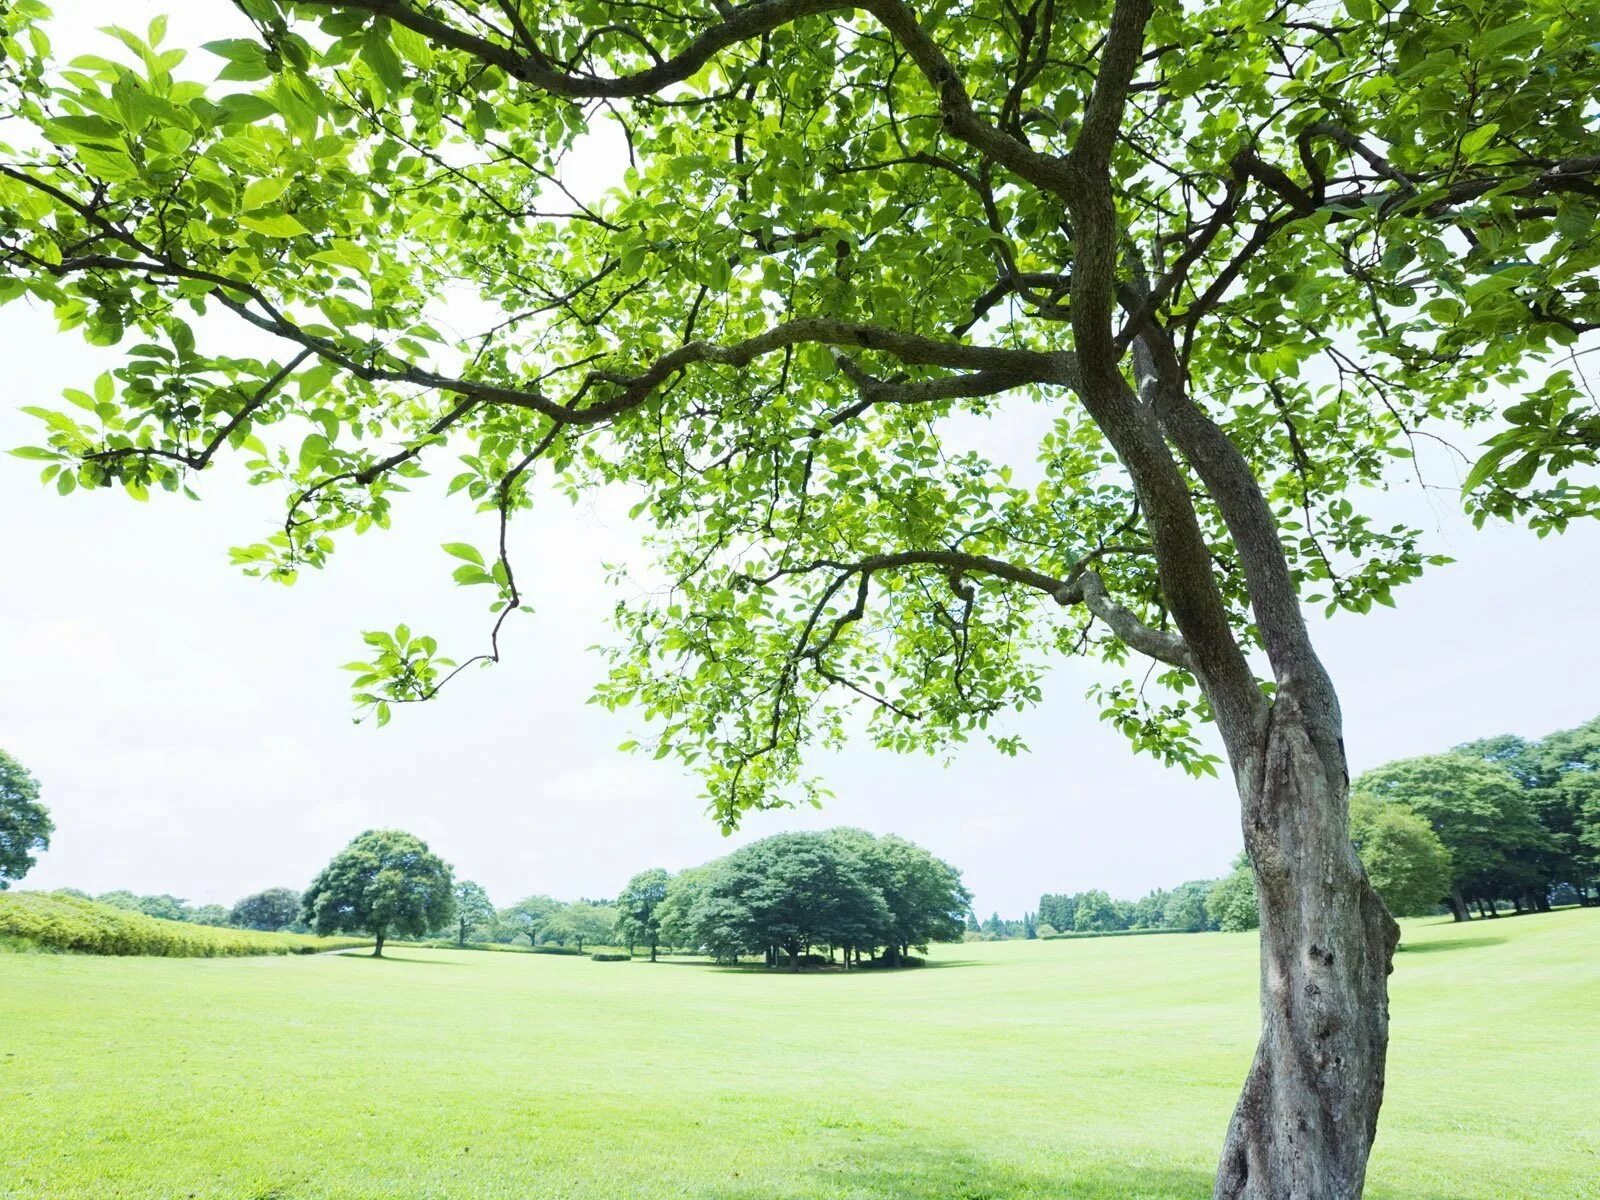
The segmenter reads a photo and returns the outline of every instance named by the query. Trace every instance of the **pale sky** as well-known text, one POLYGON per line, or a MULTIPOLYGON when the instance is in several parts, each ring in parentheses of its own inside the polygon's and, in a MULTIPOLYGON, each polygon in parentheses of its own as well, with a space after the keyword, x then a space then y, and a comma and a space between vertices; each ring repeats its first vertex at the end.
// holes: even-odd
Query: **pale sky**
MULTIPOLYGON (((451 584, 439 543, 477 534, 459 505, 400 504, 392 533, 345 540, 330 569, 287 589, 245 578, 227 563, 227 547, 256 539, 281 517, 275 494, 256 493, 219 471, 195 481, 203 504, 161 495, 142 505, 113 492, 60 496, 38 485, 38 464, 0 455, 0 744, 36 773, 57 826, 54 844, 22 886, 170 892, 196 902, 229 902, 262 886, 303 886, 335 850, 366 827, 413 830, 504 906, 524 894, 611 896, 637 869, 694 865, 731 848, 702 810, 697 782, 676 767, 614 749, 644 728, 641 719, 584 703, 604 664, 584 648, 607 639, 612 600, 600 564, 633 554, 638 537, 615 503, 576 511, 555 496, 516 528, 537 613, 509 623, 504 665, 463 677, 435 704, 401 711, 385 730, 353 725, 343 662, 363 655, 358 631, 406 621, 450 647, 474 648, 484 632, 480 598, 451 584)), ((818 762, 837 797, 822 811, 753 813, 734 842, 783 830, 845 824, 909 836, 962 868, 980 914, 1020 915, 1043 892, 1101 887, 1120 897, 1223 872, 1240 843, 1236 801, 1227 780, 1196 781, 1133 755, 1083 699, 1092 668, 1065 660, 1050 674, 1044 705, 1014 722, 1034 751, 1015 760, 973 743, 950 766, 861 749, 818 762)), ((1343 700, 1353 771, 1505 730, 1533 737, 1600 713, 1600 640, 1592 636, 1600 569, 1600 528, 1585 526, 1542 542, 1513 528, 1472 531, 1452 494, 1409 486, 1381 499, 1382 516, 1426 527, 1430 546, 1460 560, 1397 594, 1399 609, 1312 623, 1343 700)), ((7 387, 0 408, 0 448, 39 442, 37 422, 16 410, 86 385, 113 359, 56 330, 49 313, 15 304, 0 310, 7 387)), ((113 19, 140 30, 161 4, 60 2, 53 37, 71 53, 99 48, 91 27, 113 19)), ((189 44, 238 32, 229 5, 176 5, 170 44, 189 44)), ((1451 482, 1442 464, 1429 482, 1451 482)))

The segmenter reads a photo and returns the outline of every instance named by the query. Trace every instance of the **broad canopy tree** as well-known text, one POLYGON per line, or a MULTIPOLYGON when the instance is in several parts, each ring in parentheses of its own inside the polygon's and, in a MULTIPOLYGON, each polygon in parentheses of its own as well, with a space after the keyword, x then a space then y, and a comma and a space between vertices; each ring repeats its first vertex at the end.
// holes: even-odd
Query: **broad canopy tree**
MULTIPOLYGON (((1346 0, 1342 7, 1264 0, 939 0, 671 0, 619 11, 602 0, 239 0, 251 24, 198 61, 127 30, 117 57, 53 66, 38 0, 15 0, 4 12, 0 168, 0 301, 29 295, 96 344, 122 346, 122 366, 42 416, 42 444, 24 450, 54 487, 180 488, 224 454, 290 498, 282 528, 235 553, 245 569, 285 581, 328 560, 340 534, 388 524, 391 499, 430 466, 459 458, 447 488, 495 522, 488 549, 452 542, 456 580, 492 597, 487 643, 454 661, 407 628, 371 634, 356 693, 381 723, 471 663, 498 661, 507 617, 526 602, 507 527, 545 479, 566 492, 610 485, 641 496, 665 584, 621 605, 608 703, 637 704, 655 721, 654 747, 701 769, 721 821, 806 791, 805 753, 860 731, 890 749, 939 748, 978 734, 1017 750, 995 718, 1037 700, 1052 656, 1087 652, 1128 667, 1129 681, 1096 697, 1136 747, 1197 773, 1216 769, 1195 724, 1214 722, 1237 790, 1262 916, 1263 1036, 1223 1149, 1218 1196, 1357 1196, 1381 1102, 1394 926, 1346 840, 1347 777, 1338 699, 1300 615, 1303 602, 1363 612, 1427 565, 1415 531, 1375 523, 1355 502, 1430 430, 1499 417, 1507 389, 1527 393, 1502 415, 1536 439, 1574 407, 1578 384, 1538 367, 1600 322, 1593 117, 1600 88, 1600 8, 1543 0, 1346 0), (630 165, 615 191, 586 200, 563 187, 562 164, 599 125, 624 133, 630 165), (254 354, 222 353, 211 331, 232 322, 260 336, 254 354), (1005 412, 1007 450, 985 453, 980 419, 1005 412), (440 294, 473 296, 481 321, 465 307, 440 320, 440 294)), ((1564 484, 1533 481, 1573 457, 1542 443, 1490 452, 1471 479, 1481 506, 1560 527, 1564 484)))
POLYGON ((318 874, 302 895, 302 918, 317 934, 325 936, 336 932, 369 933, 375 938, 374 957, 381 957, 386 939, 392 936, 423 937, 448 925, 455 913, 452 870, 416 836, 398 830, 374 830, 358 835, 318 874))
POLYGON ((232 908, 229 923, 237 927, 268 931, 276 931, 293 925, 301 919, 301 895, 294 890, 280 887, 268 889, 240 899, 232 908))
POLYGON ((8 888, 10 883, 21 879, 35 864, 37 851, 48 849, 54 826, 46 808, 40 802, 38 781, 24 766, 4 750, 0 750, 0 891, 8 888))

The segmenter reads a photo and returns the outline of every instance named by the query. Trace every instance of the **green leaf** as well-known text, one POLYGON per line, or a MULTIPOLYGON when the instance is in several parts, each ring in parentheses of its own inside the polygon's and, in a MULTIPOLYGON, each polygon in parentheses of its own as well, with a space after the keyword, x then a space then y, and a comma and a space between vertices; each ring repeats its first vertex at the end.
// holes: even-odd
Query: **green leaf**
POLYGON ((477 548, 469 544, 461 543, 446 543, 441 546, 448 554, 481 567, 485 564, 485 559, 477 548))
MULTIPOLYGON (((284 177, 270 177, 253 181, 246 187, 243 197, 243 207, 248 210, 259 209, 271 203, 284 193, 288 186, 289 180, 284 177)), ((305 232, 302 226, 297 232, 305 232)))
POLYGON ((295 218, 286 214, 262 215, 242 215, 237 219, 241 225, 265 235, 277 238, 290 238, 310 232, 295 218))
POLYGON ((1460 144, 1462 153, 1469 158, 1475 158, 1493 139, 1499 131, 1499 124, 1491 122, 1471 131, 1462 138, 1460 144))

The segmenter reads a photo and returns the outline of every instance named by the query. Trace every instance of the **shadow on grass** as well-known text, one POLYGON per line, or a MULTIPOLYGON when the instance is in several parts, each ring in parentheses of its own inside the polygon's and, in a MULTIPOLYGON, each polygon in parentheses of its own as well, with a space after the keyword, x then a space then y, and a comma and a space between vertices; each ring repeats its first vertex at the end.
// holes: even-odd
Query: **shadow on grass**
POLYGON ((349 960, 379 964, 394 963, 402 963, 412 965, 447 965, 458 966, 463 964, 447 959, 433 958, 424 959, 386 953, 381 956, 375 956, 369 951, 358 950, 347 952, 339 952, 332 956, 349 960))
POLYGON ((1470 937, 1410 944, 1402 942, 1397 949, 1396 954, 1416 954, 1433 953, 1498 945, 1506 943, 1509 939, 1505 937, 1492 936, 1488 937, 1470 937))
POLYGON ((924 961, 915 966, 895 968, 865 965, 845 971, 839 966, 809 966, 799 972, 792 972, 786 964, 769 967, 760 962, 743 962, 735 964, 719 964, 705 958, 663 957, 655 964, 650 964, 647 959, 634 959, 646 965, 695 967, 711 972, 724 974, 785 976, 797 974, 808 976, 824 975, 842 977, 899 976, 922 971, 987 965, 978 960, 944 960, 924 961))
POLYGON ((765 1172, 749 1182, 723 1181, 695 1191, 700 1200, 942 1200, 1206 1200, 1211 1195, 1213 1180, 1209 1171, 1156 1167, 1128 1167, 1099 1164, 1077 1170, 1064 1158, 1054 1170, 1036 1170, 1017 1164, 992 1161, 969 1151, 920 1148, 872 1156, 852 1156, 833 1165, 806 1163, 789 1179, 775 1178, 765 1172))

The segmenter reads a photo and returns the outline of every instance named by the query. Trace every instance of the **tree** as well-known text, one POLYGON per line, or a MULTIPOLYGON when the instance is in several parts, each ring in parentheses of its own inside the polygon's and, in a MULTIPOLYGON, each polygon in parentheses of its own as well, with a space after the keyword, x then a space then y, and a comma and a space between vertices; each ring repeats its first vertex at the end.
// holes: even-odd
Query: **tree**
POLYGON ((189 907, 184 899, 169 894, 153 895, 138 895, 124 889, 101 894, 95 898, 97 902, 163 920, 183 921, 189 918, 189 907))
POLYGON ((1193 881, 1182 884, 1170 893, 1164 905, 1162 927, 1189 932, 1200 932, 1217 927, 1209 917, 1207 903, 1214 881, 1193 881))
POLYGON ((238 927, 267 931, 275 931, 295 925, 300 920, 301 896, 297 891, 282 887, 268 889, 243 898, 234 905, 230 915, 230 924, 238 927))
POLYGON ((221 927, 225 927, 231 924, 231 911, 221 904, 208 904, 188 908, 183 918, 191 923, 221 927))
POLYGON ((871 950, 881 941, 888 965, 899 963, 915 948, 925 951, 931 943, 960 941, 964 930, 964 919, 973 897, 961 882, 961 872, 914 843, 894 835, 878 837, 860 829, 836 828, 826 835, 843 853, 854 856, 862 865, 868 886, 878 892, 889 912, 889 923, 871 942, 854 944, 855 950, 871 950))
POLYGON ((603 944, 612 934, 616 926, 617 911, 609 905, 600 905, 580 900, 560 908, 545 921, 540 935, 564 947, 570 940, 581 953, 586 944, 603 944))
POLYGON ((1106 892, 1099 890, 1092 890, 1077 894, 1074 910, 1074 929, 1079 932, 1101 932, 1114 931, 1118 926, 1114 903, 1106 892))
POLYGON ((655 868, 640 873, 631 878, 617 898, 617 937, 620 944, 626 944, 631 948, 636 941, 649 945, 651 962, 655 962, 661 938, 661 906, 667 895, 671 879, 670 873, 660 868, 655 868))
POLYGON ((1232 871, 1213 886, 1206 898, 1206 907, 1209 918, 1220 930, 1227 932, 1254 930, 1259 926, 1258 902, 1254 874, 1247 855, 1242 852, 1234 861, 1232 871))
POLYGON ((469 880, 459 880, 454 886, 455 916, 457 927, 458 946, 465 947, 469 934, 482 927, 492 925, 496 916, 496 911, 486 891, 481 885, 469 880))
POLYGON ((34 852, 48 849, 54 827, 46 809, 39 801, 39 785, 29 771, 5 751, 0 750, 0 891, 8 888, 10 883, 21 879, 35 864, 34 852))
POLYGON ((1549 838, 1542 861, 1546 887, 1558 883, 1570 883, 1582 898, 1592 886, 1600 895, 1600 718, 1573 729, 1557 732, 1533 743, 1507 734, 1459 746, 1457 751, 1486 759, 1508 769, 1526 789, 1529 806, 1549 838))
MULTIPOLYGON (((696 764, 725 825, 748 809, 816 793, 803 757, 856 727, 844 709, 865 706, 868 736, 893 750, 936 749, 978 734, 1015 753, 998 715, 1037 700, 1052 651, 1155 660, 1151 694, 1136 663, 1099 700, 1136 747, 1198 774, 1217 769, 1194 724, 1215 720, 1262 899, 1262 1038, 1224 1144, 1216 1195, 1347 1199, 1361 1193, 1389 1038, 1386 980, 1398 931, 1350 849, 1341 708, 1300 613, 1302 601, 1364 613, 1428 565, 1417 532, 1374 521, 1355 506, 1423 431, 1503 418, 1513 427, 1469 476, 1475 505, 1556 529, 1583 507, 1563 485, 1530 490, 1538 467, 1570 467, 1582 389, 1573 372, 1539 367, 1600 324, 1590 103, 1600 84, 1597 8, 1546 0, 1376 6, 1110 0, 1071 6, 852 0, 763 0, 643 9, 623 27, 610 6, 391 0, 243 0, 256 35, 212 44, 228 83, 178 81, 175 60, 124 30, 128 64, 51 65, 36 3, 5 8, 0 108, 26 127, 0 154, 0 301, 29 295, 96 344, 122 346, 122 365, 45 417, 42 445, 22 449, 54 487, 170 488, 236 451, 252 481, 288 492, 283 527, 235 554, 245 569, 287 582, 328 560, 339 534, 388 524, 392 496, 436 458, 467 453, 449 488, 495 519, 494 553, 452 542, 456 579, 494 597, 484 661, 499 660, 501 625, 523 601, 504 533, 542 470, 568 492, 616 484, 642 497, 670 589, 625 602, 606 701, 661 717, 651 748, 696 764), (606 199, 580 205, 550 183, 592 122, 626 130, 632 167, 606 199), (964 444, 965 421, 1003 405, 1038 407, 1039 443, 1002 462, 964 444), (491 314, 458 339, 434 299, 466 290, 491 314), (242 357, 215 330, 237 321, 273 347, 242 357)), ((461 668, 406 627, 370 634, 355 694, 382 724, 396 704, 427 700, 461 668)))
POLYGON ((562 903, 546 895, 540 894, 526 897, 499 914, 500 925, 514 936, 520 934, 528 937, 530 947, 535 947, 548 922, 564 907, 562 903))
POLYGON ((426 844, 411 834, 395 830, 366 831, 349 843, 316 877, 302 895, 302 918, 320 935, 342 932, 369 932, 375 939, 374 957, 381 957, 385 940, 392 935, 422 937, 444 926, 454 914, 451 868, 429 850, 426 844))
POLYGON ((1450 855, 1453 869, 1445 899, 1457 921, 1469 919, 1468 901, 1487 902, 1491 915, 1495 899, 1524 890, 1532 877, 1532 859, 1546 840, 1530 811, 1521 784, 1505 767, 1463 754, 1451 753, 1396 761, 1361 775, 1351 787, 1380 801, 1397 801, 1427 820, 1450 855))
POLYGON ((1452 887, 1452 857, 1427 820, 1399 800, 1379 802, 1357 792, 1351 799, 1351 839, 1371 882, 1392 913, 1402 916, 1426 913, 1444 903, 1452 887))

